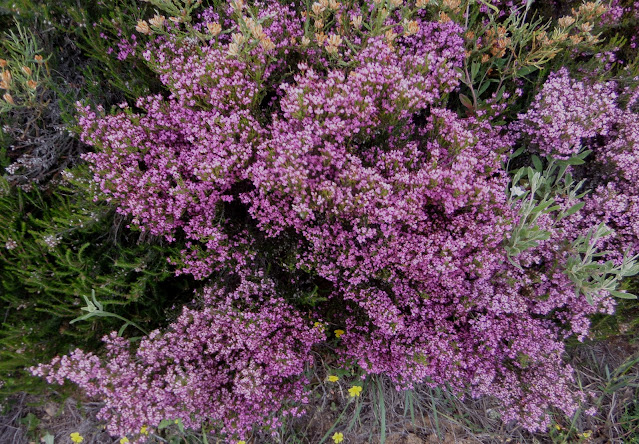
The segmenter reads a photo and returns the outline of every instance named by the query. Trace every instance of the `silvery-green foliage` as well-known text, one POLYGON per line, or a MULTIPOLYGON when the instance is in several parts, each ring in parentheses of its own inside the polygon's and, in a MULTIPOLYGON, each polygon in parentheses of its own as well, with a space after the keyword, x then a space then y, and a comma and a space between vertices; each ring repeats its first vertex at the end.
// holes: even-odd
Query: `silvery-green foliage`
POLYGON ((589 231, 587 235, 578 237, 572 244, 571 248, 573 253, 566 262, 566 273, 574 283, 577 291, 585 295, 588 302, 593 305, 593 296, 601 295, 607 292, 616 297, 627 299, 637 299, 636 295, 616 290, 622 278, 639 274, 639 265, 637 261, 639 254, 630 257, 629 251, 625 252, 621 265, 616 265, 611 259, 602 263, 602 259, 609 252, 596 250, 597 240, 613 234, 613 230, 602 224, 589 231))
MULTIPOLYGON (((584 203, 579 201, 586 193, 578 193, 583 185, 583 181, 576 183, 571 174, 566 172, 567 166, 583 163, 583 159, 588 155, 590 151, 585 151, 567 160, 558 160, 548 157, 548 164, 544 169, 540 159, 536 156, 532 157, 534 167, 523 167, 515 172, 509 191, 509 204, 518 210, 519 218, 504 246, 507 252, 510 262, 519 267, 512 259, 523 251, 536 247, 539 242, 550 238, 550 232, 539 227, 537 220, 544 214, 556 213, 554 217, 556 222, 577 212, 583 207, 584 203), (555 196, 562 196, 569 205, 565 210, 556 201, 555 196)), ((518 151, 513 156, 514 158, 522 152, 518 151)))
MULTIPOLYGON (((537 246, 541 241, 548 240, 551 236, 550 228, 554 228, 561 220, 578 212, 584 207, 582 199, 588 192, 580 192, 585 181, 576 182, 571 173, 567 171, 569 167, 583 164, 590 151, 585 150, 566 160, 558 160, 551 157, 546 158, 547 165, 544 167, 541 159, 534 154, 531 158, 534 167, 529 166, 518 169, 514 174, 509 191, 509 204, 518 209, 519 219, 513 228, 510 236, 504 244, 510 262, 521 269, 521 265, 514 260, 521 252, 537 246), (546 214, 552 214, 553 225, 546 230, 538 225, 539 218, 546 214), (556 197, 560 197, 566 205, 558 205, 556 197)), ((627 250, 621 264, 617 265, 611 260, 603 261, 609 251, 599 251, 597 247, 598 240, 613 235, 614 231, 602 223, 572 241, 568 251, 572 252, 567 260, 565 272, 573 282, 578 293, 584 294, 588 302, 593 305, 593 296, 601 296, 607 293, 620 298, 635 299, 636 295, 616 290, 621 279, 639 273, 638 255, 631 256, 627 250)), ((519 155, 522 150, 518 150, 512 157, 519 155)))

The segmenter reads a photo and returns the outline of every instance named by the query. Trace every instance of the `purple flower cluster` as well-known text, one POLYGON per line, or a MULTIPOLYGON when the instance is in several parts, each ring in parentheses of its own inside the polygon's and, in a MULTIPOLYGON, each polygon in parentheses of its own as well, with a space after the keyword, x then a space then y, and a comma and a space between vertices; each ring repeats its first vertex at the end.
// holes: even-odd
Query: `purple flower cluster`
MULTIPOLYGON (((639 176, 628 141, 639 141, 636 120, 618 108, 613 84, 586 85, 561 71, 552 75, 527 113, 505 131, 487 118, 461 117, 447 108, 448 95, 459 86, 459 70, 465 56, 463 30, 452 22, 434 23, 417 14, 409 25, 395 12, 384 17, 388 32, 370 36, 356 25, 372 7, 349 11, 335 1, 335 28, 352 40, 350 48, 332 31, 305 34, 305 18, 275 2, 267 2, 258 17, 223 22, 234 34, 216 37, 203 44, 172 36, 159 37, 143 54, 171 94, 139 98, 137 107, 109 116, 81 109, 82 139, 97 149, 87 157, 102 194, 140 229, 185 245, 177 270, 205 280, 229 271, 240 276, 239 284, 206 288, 202 309, 186 309, 165 333, 154 332, 135 350, 119 337, 106 338, 109 352, 105 361, 79 350, 35 371, 54 383, 71 380, 108 403, 102 413, 112 434, 134 436, 141 426, 156 428, 162 419, 180 418, 186 427, 217 426, 230 435, 244 438, 253 423, 273 428, 286 408, 282 400, 304 403, 303 366, 311 364, 310 348, 327 338, 309 321, 312 317, 346 331, 334 345, 344 365, 358 366, 365 374, 386 374, 402 389, 422 382, 500 399, 504 421, 515 420, 530 430, 544 429, 551 421, 546 411, 554 406, 572 415, 583 395, 570 391, 571 369, 562 362, 563 340, 574 333, 582 339, 588 332, 588 315, 612 309, 611 299, 602 294, 592 307, 581 298, 561 268, 567 261, 566 227, 554 228, 546 215, 537 222, 553 236, 517 256, 520 268, 509 262, 502 244, 520 218, 507 193, 509 179, 503 165, 517 138, 524 135, 538 153, 566 158, 599 136, 607 140, 597 159, 624 174, 606 179, 604 196, 612 217, 624 209, 611 196, 639 176), (282 252, 274 266, 287 262, 288 281, 318 279, 329 301, 310 310, 293 296, 276 291, 275 277, 247 271, 267 261, 261 248, 282 252)), ((202 15, 204 20, 220 19, 211 12, 202 15)), ((316 5, 316 15, 331 6, 316 5)))
POLYGON ((565 232, 568 237, 587 232, 591 227, 603 222, 615 230, 616 236, 608 238, 601 247, 614 250, 616 259, 621 260, 623 250, 629 247, 635 252, 639 252, 639 192, 636 185, 639 181, 639 117, 632 109, 636 99, 632 91, 619 91, 619 87, 613 82, 601 83, 594 80, 577 80, 572 78, 565 68, 550 76, 528 111, 510 126, 514 133, 531 143, 541 154, 558 158, 567 158, 585 148, 592 150, 591 158, 586 166, 574 169, 575 174, 584 179, 589 193, 585 198, 584 210, 564 221, 565 232))
POLYGON ((46 377, 48 382, 62 384, 66 379, 82 387, 88 395, 103 399, 106 403, 98 417, 107 421, 107 431, 114 436, 124 436, 143 442, 146 437, 139 430, 154 431, 162 420, 179 420, 187 428, 198 429, 203 426, 216 429, 236 439, 245 439, 254 426, 258 425, 274 431, 280 424, 279 419, 282 415, 299 415, 304 412, 299 406, 308 402, 303 374, 307 366, 313 363, 311 348, 326 338, 320 329, 310 327, 297 312, 276 296, 272 283, 265 279, 257 283, 243 279, 235 289, 207 287, 201 296, 205 307, 196 309, 184 308, 180 316, 165 332, 153 331, 133 351, 130 342, 114 333, 105 338, 107 353, 104 359, 78 349, 67 356, 55 358, 51 363, 32 369, 34 374, 46 377))
POLYGON ((579 151, 587 140, 599 135, 607 135, 612 128, 614 117, 610 111, 616 107, 616 96, 612 85, 597 83, 593 85, 572 79, 567 69, 563 68, 556 73, 551 74, 533 103, 525 114, 519 115, 519 120, 512 125, 512 131, 530 136, 530 142, 544 155, 553 155, 557 158, 567 158, 579 151))

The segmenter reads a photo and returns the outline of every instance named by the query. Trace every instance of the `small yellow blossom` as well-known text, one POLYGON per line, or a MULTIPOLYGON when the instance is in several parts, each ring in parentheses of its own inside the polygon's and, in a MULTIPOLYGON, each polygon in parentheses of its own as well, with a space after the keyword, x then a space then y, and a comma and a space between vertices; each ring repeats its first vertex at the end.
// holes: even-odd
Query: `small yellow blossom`
POLYGON ((339 379, 339 377, 335 375, 329 375, 327 379, 328 379, 329 382, 337 382, 339 379))
POLYGON ((334 331, 334 333, 337 338, 340 338, 345 332, 344 330, 338 329, 334 331))
POLYGON ((583 432, 582 436, 585 438, 589 438, 592 434, 593 433, 589 430, 584 432, 583 432))
POLYGON ((349 395, 352 397, 358 397, 360 396, 362 391, 362 387, 360 386, 353 386, 347 391, 349 391, 349 395))
POLYGON ((343 433, 339 432, 336 432, 332 437, 333 441, 337 444, 341 443, 344 439, 344 437, 343 433))
POLYGON ((146 426, 142 426, 140 430, 140 434, 147 435, 149 434, 148 427, 146 426))
POLYGON ((241 440, 236 443, 237 444, 246 444, 246 441, 242 440, 241 440))
POLYGON ((70 434, 70 439, 71 437, 72 442, 76 443, 80 443, 85 439, 77 432, 75 432, 70 434))
POLYGON ((556 430, 560 430, 563 428, 558 424, 555 425, 556 430))
POLYGON ((128 444, 130 442, 128 438, 126 437, 124 437, 120 439, 120 444, 128 444))

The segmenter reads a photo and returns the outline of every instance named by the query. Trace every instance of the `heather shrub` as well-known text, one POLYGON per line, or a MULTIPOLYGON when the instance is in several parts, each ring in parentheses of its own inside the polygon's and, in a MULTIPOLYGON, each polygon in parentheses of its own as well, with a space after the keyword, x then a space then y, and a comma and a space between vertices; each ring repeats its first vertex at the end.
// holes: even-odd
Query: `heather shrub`
POLYGON ((107 353, 104 363, 95 355, 78 350, 39 367, 34 373, 47 376, 48 381, 61 383, 68 379, 84 388, 89 396, 101 396, 107 403, 98 416, 107 421, 111 435, 146 437, 140 430, 153 433, 163 419, 179 420, 185 428, 217 429, 236 439, 244 439, 256 424, 275 431, 280 422, 273 414, 298 415, 302 412, 289 402, 308 403, 304 388, 304 368, 313 362, 310 348, 325 338, 321 330, 310 325, 293 309, 276 296, 272 284, 266 279, 258 283, 240 280, 237 289, 206 287, 201 295, 203 308, 184 308, 178 319, 163 332, 154 330, 132 351, 130 342, 114 333, 106 338, 107 353))
POLYGON ((621 216, 631 204, 636 128, 632 105, 620 103, 616 82, 573 78, 566 68, 553 72, 539 88, 524 84, 544 77, 551 60, 594 48, 599 40, 590 23, 606 11, 590 2, 553 26, 528 16, 527 8, 505 16, 484 3, 376 1, 341 3, 326 0, 309 5, 236 1, 196 12, 197 2, 151 1, 164 12, 137 23, 136 51, 161 82, 160 93, 145 95, 109 114, 102 108, 78 103, 80 138, 95 150, 85 155, 101 203, 114 206, 131 229, 161 240, 173 251, 165 256, 177 275, 191 275, 204 290, 167 329, 156 330, 135 345, 115 334, 106 337, 106 356, 79 350, 32 370, 59 385, 68 379, 106 403, 101 415, 114 435, 145 441, 144 430, 158 431, 163 420, 177 420, 187 429, 222 432, 231 440, 246 440, 254 428, 272 433, 285 415, 298 415, 306 400, 304 371, 313 367, 312 352, 320 349, 363 377, 386 375, 400 391, 421 384, 447 388, 456 394, 498 399, 502 421, 516 421, 531 432, 548 428, 552 408, 572 416, 588 395, 572 388, 572 369, 562 361, 567 338, 587 338, 592 314, 614 312, 614 297, 633 297, 618 290, 619 279, 636 273, 632 220, 621 216))
POLYGON ((586 147, 592 152, 587 164, 570 166, 578 178, 583 180, 590 192, 584 199, 584 210, 565 221, 567 230, 580 230, 584 232, 600 222, 606 224, 616 231, 616 237, 610 237, 602 246, 616 250, 615 255, 618 262, 627 247, 636 253, 639 246, 635 221, 637 191, 635 186, 637 177, 635 157, 639 148, 639 127, 637 123, 637 113, 632 110, 637 98, 629 96, 612 81, 604 83, 586 79, 581 81, 573 79, 565 68, 550 76, 526 113, 521 115, 511 126, 512 131, 520 135, 536 151, 544 156, 567 157, 586 147))

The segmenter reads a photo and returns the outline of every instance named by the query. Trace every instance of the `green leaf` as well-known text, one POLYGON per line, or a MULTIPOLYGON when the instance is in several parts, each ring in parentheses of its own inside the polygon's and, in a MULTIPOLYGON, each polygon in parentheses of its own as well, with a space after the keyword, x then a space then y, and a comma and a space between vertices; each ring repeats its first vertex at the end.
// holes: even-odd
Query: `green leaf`
POLYGON ((517 157, 523 153, 525 149, 524 147, 519 147, 515 152, 511 154, 510 158, 513 159, 517 157))
POLYGON ((482 95, 488 88, 493 81, 492 80, 494 79, 490 79, 482 83, 478 90, 477 95, 478 97, 482 95))
POLYGON ((505 92, 505 85, 504 85, 498 90, 495 101, 498 102, 500 101, 502 97, 504 92, 505 92))
POLYGON ((637 296, 633 294, 615 290, 609 290, 610 294, 618 298, 627 299, 637 299, 637 296))
POLYGON ((586 202, 580 202, 572 206, 565 212, 560 216, 558 220, 560 220, 566 217, 568 217, 574 214, 579 211, 584 207, 585 203, 586 202))
MULTIPOLYGON (((550 200, 543 202, 542 202, 533 209, 533 213, 541 212, 547 208, 554 203, 554 199, 550 199, 550 200)), ((550 212, 550 210, 549 210, 545 212, 550 212)))
POLYGON ((536 155, 532 155, 531 159, 536 170, 540 172, 543 170, 543 165, 541 159, 536 155))
POLYGON ((569 165, 576 166, 584 164, 586 162, 581 158, 576 156, 565 160, 561 160, 557 161, 558 165, 569 165))
POLYGON ((471 65, 471 82, 475 83, 474 82, 474 81, 479 71, 481 65, 479 62, 475 61, 473 61, 471 65))
POLYGON ((459 97, 461 102, 463 106, 470 110, 473 110, 474 108, 472 101, 465 95, 463 94, 459 94, 459 97))
POLYGON ((529 66, 525 66, 520 69, 516 71, 516 77, 523 77, 537 70, 538 69, 536 66, 530 65, 529 66))
POLYGON ((584 159, 590 154, 594 151, 591 150, 585 150, 578 153, 576 157, 577 157, 583 160, 584 159))
POLYGON ((130 324, 129 322, 125 322, 127 323, 123 324, 121 328, 119 329, 118 334, 119 337, 123 337, 122 336, 124 332, 124 331, 130 324))

